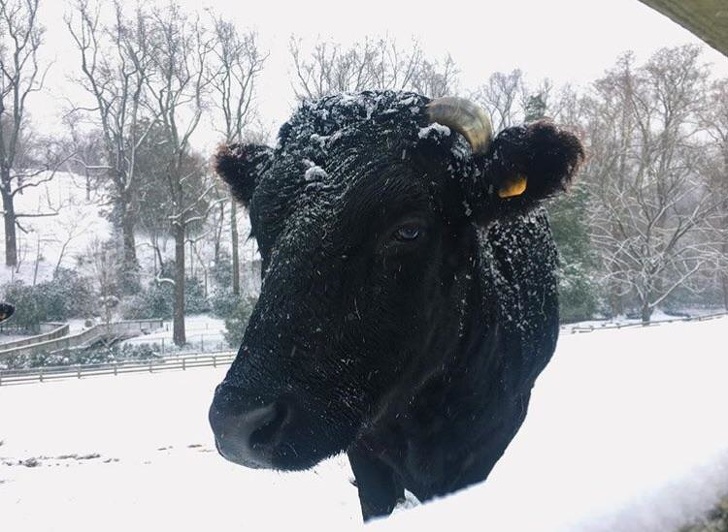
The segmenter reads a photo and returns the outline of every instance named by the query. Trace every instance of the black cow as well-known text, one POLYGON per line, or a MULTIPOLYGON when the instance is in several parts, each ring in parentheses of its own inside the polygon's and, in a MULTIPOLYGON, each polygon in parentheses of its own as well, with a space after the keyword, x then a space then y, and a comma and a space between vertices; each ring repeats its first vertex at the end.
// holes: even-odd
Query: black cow
POLYGON ((357 95, 339 95, 304 104, 280 130, 277 148, 248 145, 224 146, 216 156, 216 167, 238 201, 249 207, 252 231, 262 255, 263 279, 261 293, 235 361, 215 393, 209 416, 219 452, 227 459, 248 467, 299 471, 346 450, 356 479, 364 518, 389 514, 407 489, 422 501, 443 495, 485 479, 524 420, 533 383, 554 352, 558 331, 556 252, 540 200, 566 187, 584 155, 578 138, 544 121, 505 130, 492 140, 488 118, 471 103, 451 97, 432 101, 414 93, 367 92, 357 95))

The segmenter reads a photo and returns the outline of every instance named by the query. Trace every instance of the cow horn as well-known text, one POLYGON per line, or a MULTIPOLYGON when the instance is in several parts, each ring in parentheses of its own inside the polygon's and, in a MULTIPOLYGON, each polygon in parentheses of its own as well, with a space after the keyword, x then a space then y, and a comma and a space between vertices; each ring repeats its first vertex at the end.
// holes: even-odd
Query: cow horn
POLYGON ((479 106, 468 100, 457 97, 442 97, 431 101, 427 106, 427 111, 430 121, 450 127, 464 136, 469 143, 474 154, 482 154, 487 151, 492 139, 492 127, 489 117, 479 106))

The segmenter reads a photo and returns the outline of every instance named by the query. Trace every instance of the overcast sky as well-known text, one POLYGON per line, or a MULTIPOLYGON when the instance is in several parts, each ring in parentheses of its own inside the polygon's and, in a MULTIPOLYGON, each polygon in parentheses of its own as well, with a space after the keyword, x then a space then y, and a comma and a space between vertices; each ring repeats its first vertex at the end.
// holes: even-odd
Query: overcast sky
MULTIPOLYGON (((331 0, 307 0, 302 2, 266 0, 180 0, 190 10, 208 7, 228 17, 241 28, 257 30, 262 47, 271 53, 259 82, 258 100, 263 118, 275 130, 291 111, 294 101, 289 80, 290 64, 288 49, 289 37, 294 34, 311 43, 319 37, 349 43, 369 35, 390 34, 405 46, 414 36, 431 58, 442 58, 449 52, 460 70, 459 83, 463 89, 475 87, 495 71, 507 72, 520 67, 534 84, 544 77, 550 77, 556 84, 569 83, 584 85, 598 78, 625 50, 634 50, 640 62, 661 47, 701 41, 675 23, 636 0, 533 0, 483 1, 449 0, 440 4, 419 1, 373 0, 346 2, 331 0)), ((64 77, 62 73, 75 68, 76 57, 62 21, 66 0, 43 0, 42 20, 47 26, 48 51, 56 57, 52 80, 56 83, 64 77)), ((728 76, 728 59, 706 46, 705 60, 711 63, 717 76, 728 76)), ((44 104, 59 110, 63 104, 56 88, 44 97, 44 104)))

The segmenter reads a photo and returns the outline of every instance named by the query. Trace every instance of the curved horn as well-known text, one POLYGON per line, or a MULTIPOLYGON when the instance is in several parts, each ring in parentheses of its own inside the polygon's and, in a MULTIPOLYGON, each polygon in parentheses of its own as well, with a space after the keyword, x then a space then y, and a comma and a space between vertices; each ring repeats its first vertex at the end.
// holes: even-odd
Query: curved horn
POLYGON ((472 102, 463 98, 455 97, 442 97, 431 101, 427 106, 427 111, 430 121, 450 127, 464 136, 469 143, 474 154, 482 154, 486 152, 492 140, 492 127, 488 115, 478 106, 472 102))

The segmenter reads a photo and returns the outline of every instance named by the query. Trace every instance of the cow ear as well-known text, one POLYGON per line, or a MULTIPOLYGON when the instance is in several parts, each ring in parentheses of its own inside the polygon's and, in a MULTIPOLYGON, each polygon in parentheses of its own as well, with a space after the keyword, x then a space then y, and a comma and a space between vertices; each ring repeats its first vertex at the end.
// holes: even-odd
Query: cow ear
POLYGON ((233 197, 245 206, 248 206, 262 174, 269 165, 272 158, 273 151, 270 147, 256 144, 230 144, 221 146, 216 153, 214 160, 214 167, 216 172, 230 187, 233 197))
POLYGON ((528 212, 543 200, 567 188, 584 158, 584 150, 580 141, 575 135, 557 127, 549 121, 538 121, 531 124, 504 129, 493 141, 488 151, 476 165, 479 170, 475 188, 466 194, 480 222, 487 223, 492 220, 528 212))

